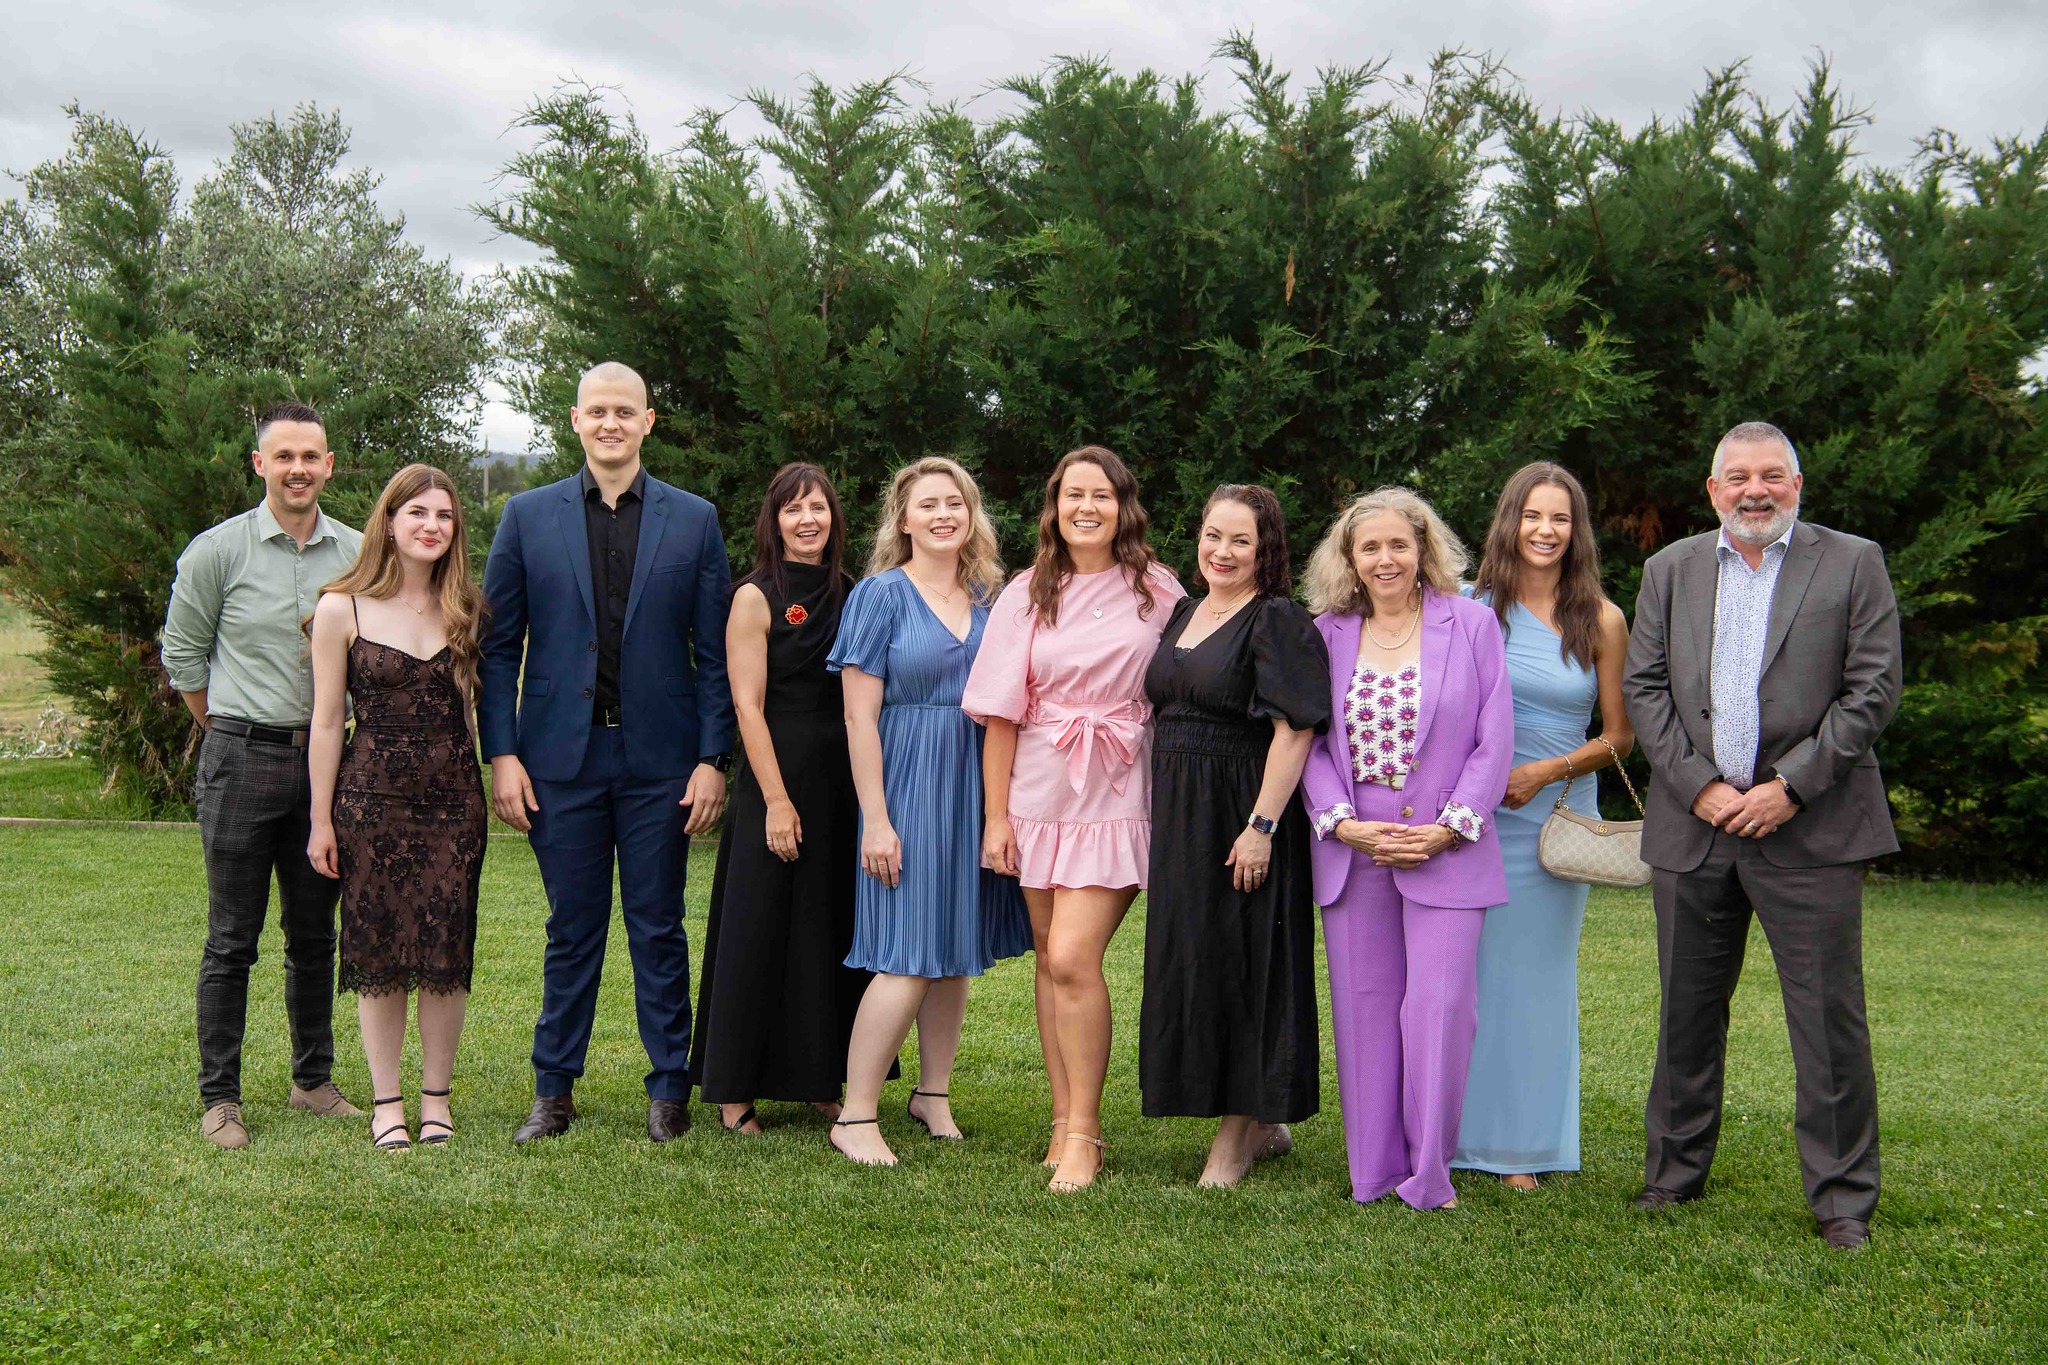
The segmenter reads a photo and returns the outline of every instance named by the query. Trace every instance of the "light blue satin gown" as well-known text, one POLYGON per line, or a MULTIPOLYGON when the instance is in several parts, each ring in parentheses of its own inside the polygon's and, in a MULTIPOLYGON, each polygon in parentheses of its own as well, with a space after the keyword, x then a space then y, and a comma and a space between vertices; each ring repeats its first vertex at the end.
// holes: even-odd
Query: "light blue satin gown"
MULTIPOLYGON (((1502 1174, 1576 1171, 1581 1167, 1577 964, 1588 886, 1555 879, 1538 864, 1537 835, 1566 784, 1547 786, 1520 809, 1498 808, 1494 814, 1508 882, 1509 902, 1488 911, 1477 958, 1478 1025, 1453 1167, 1502 1174)), ((1559 757, 1585 744, 1597 692, 1596 672, 1561 657, 1560 637, 1518 602, 1510 611, 1506 650, 1515 716, 1514 764, 1559 757)), ((1572 785, 1567 807, 1582 814, 1597 815, 1596 782, 1589 774, 1572 785)))

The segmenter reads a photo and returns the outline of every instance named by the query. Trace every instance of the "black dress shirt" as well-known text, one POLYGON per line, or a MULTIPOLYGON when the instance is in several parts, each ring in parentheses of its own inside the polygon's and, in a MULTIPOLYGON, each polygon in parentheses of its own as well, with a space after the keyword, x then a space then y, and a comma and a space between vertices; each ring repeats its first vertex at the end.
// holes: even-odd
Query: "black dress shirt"
POLYGON ((623 630, 639 542, 646 477, 644 468, 617 498, 615 506, 608 507, 587 465, 580 476, 585 502, 596 631, 597 664, 593 716, 595 723, 606 723, 606 712, 613 713, 613 724, 620 704, 619 679, 623 630))

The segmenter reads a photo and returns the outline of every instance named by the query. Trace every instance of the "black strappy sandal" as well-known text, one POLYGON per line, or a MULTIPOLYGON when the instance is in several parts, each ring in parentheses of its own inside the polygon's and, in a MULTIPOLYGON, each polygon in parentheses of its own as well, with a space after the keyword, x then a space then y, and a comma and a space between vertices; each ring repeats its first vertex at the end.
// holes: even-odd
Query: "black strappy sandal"
MULTIPOLYGON (((756 1107, 750 1104, 733 1123, 725 1123, 721 1114, 720 1122, 723 1129, 728 1132, 744 1132, 746 1125, 751 1122, 759 1123, 756 1107)), ((751 1136, 759 1134, 745 1134, 751 1136)))
MULTIPOLYGON (((831 1141, 828 1131, 828 1141, 835 1152, 855 1164, 865 1166, 894 1167, 899 1164, 892 1154, 892 1159, 885 1161, 869 1161, 859 1158, 839 1147, 836 1141, 831 1141)), ((855 1119, 833 1119, 831 1128, 875 1125, 879 1124, 879 1118, 855 1119)))
MULTIPOLYGON (((413 1145, 401 1112, 400 1122, 379 1132, 373 1130, 371 1137, 373 1147, 381 1151, 392 1152, 409 1151, 413 1145), (395 1141, 385 1141, 395 1133, 399 1135, 395 1141)), ((403 1095, 396 1097, 373 1099, 373 1108, 389 1104, 403 1104, 403 1095)))
MULTIPOLYGON (((446 1145, 455 1133, 452 1123, 439 1120, 428 1119, 423 1116, 419 1126, 420 1131, 419 1142, 423 1145, 446 1145), (429 1137, 425 1130, 429 1125, 446 1130, 445 1132, 429 1137)), ((452 1094, 452 1088, 437 1090, 422 1089, 421 1096, 446 1097, 452 1094)))
POLYGON ((906 1101, 906 1114, 926 1130, 929 1138, 940 1141, 957 1141, 964 1140, 964 1134, 959 1133, 942 1135, 937 1133, 928 1121, 914 1112, 910 1106, 915 1097, 940 1098, 949 1098, 949 1092, 927 1092, 913 1087, 906 1101))

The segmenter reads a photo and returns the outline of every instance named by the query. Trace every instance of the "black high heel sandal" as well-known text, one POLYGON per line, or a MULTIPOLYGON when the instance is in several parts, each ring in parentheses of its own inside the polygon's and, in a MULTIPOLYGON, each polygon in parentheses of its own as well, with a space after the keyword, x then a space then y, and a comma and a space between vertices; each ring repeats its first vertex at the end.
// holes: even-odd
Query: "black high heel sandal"
MULTIPOLYGON (((423 1116, 419 1124, 420 1135, 418 1140, 423 1145, 446 1145, 455 1132, 452 1123, 439 1120, 428 1119, 423 1116), (430 1125, 447 1131, 430 1137, 425 1130, 430 1125)), ((421 1096, 447 1097, 452 1094, 452 1086, 448 1089, 436 1090, 422 1089, 421 1096)))
MULTIPOLYGON (((828 1131, 828 1142, 835 1152, 856 1164, 867 1166, 894 1166, 898 1164, 894 1159, 884 1162, 866 1161, 852 1155, 832 1140, 828 1131)), ((876 1125, 880 1125, 877 1117, 864 1119, 834 1119, 831 1124, 831 1128, 876 1125)))
MULTIPOLYGON (((379 1132, 373 1130, 371 1136, 373 1147, 386 1152, 410 1151, 412 1144, 401 1110, 401 1118, 398 1123, 379 1132), (395 1141, 385 1141, 395 1133, 399 1135, 395 1141)), ((389 1104, 403 1104, 403 1095, 394 1097, 373 1099, 373 1108, 389 1104)))
MULTIPOLYGON (((730 1132, 743 1132, 748 1122, 758 1122, 758 1116, 755 1106, 749 1105, 739 1117, 733 1123, 724 1123, 721 1113, 721 1125, 724 1130, 730 1132)), ((746 1134, 751 1136, 756 1134, 746 1134)))
POLYGON ((929 1138, 940 1141, 957 1141, 964 1140, 964 1134, 959 1133, 942 1135, 937 1133, 926 1119, 915 1113, 910 1104, 916 1097, 939 1098, 949 1098, 949 1092, 927 1092, 913 1087, 910 1092, 910 1097, 906 1099, 906 1114, 926 1130, 929 1138))

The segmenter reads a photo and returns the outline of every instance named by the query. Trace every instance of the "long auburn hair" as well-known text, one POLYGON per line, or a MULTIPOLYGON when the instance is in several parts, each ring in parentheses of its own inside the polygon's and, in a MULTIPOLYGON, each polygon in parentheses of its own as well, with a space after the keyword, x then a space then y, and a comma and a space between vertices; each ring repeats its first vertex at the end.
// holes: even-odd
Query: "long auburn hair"
POLYGON ((1369 517, 1391 511, 1403 516, 1418 540, 1418 588, 1445 596, 1457 596, 1469 556, 1465 546, 1428 502, 1405 486, 1386 486, 1355 496, 1338 514, 1310 556, 1304 572, 1304 594, 1312 612, 1372 617, 1372 596, 1357 574, 1352 554, 1358 526, 1369 517))
POLYGON ((954 481, 967 506, 967 535, 960 552, 959 576, 977 603, 991 602, 1001 589, 1003 573, 995 530, 983 506, 978 486, 965 468, 953 459, 928 455, 895 471, 877 522, 867 571, 872 576, 904 564, 911 558, 911 541, 903 529, 910 488, 926 475, 945 475, 954 481))
POLYGON ((453 508, 453 537, 431 570, 430 581, 436 590, 456 675, 467 696, 475 697, 481 633, 487 609, 470 570, 463 505, 455 484, 444 471, 417 462, 398 470, 380 493, 364 529, 358 556, 348 570, 320 591, 385 600, 395 597, 402 583, 402 566, 392 540, 391 526, 399 509, 433 488, 448 494, 453 508))
POLYGON ((1534 462, 1516 471, 1504 485, 1486 538, 1474 592, 1487 594, 1505 635, 1512 607, 1519 599, 1525 563, 1521 551, 1519 529, 1531 492, 1544 485, 1558 487, 1567 494, 1572 525, 1559 575, 1554 608, 1562 658, 1587 670, 1595 667, 1601 612, 1607 600, 1601 585, 1598 555, 1587 499, 1579 480, 1565 468, 1553 462, 1534 462))
POLYGON ((1139 500, 1138 484, 1124 462, 1112 451, 1100 445, 1085 445, 1063 455, 1046 482, 1029 593, 1032 612, 1046 627, 1056 626, 1060 595, 1074 571, 1072 556, 1059 529, 1059 490, 1065 473, 1076 464, 1092 464, 1100 468, 1112 486, 1118 505, 1118 522, 1111 553, 1140 597, 1139 616, 1147 619, 1156 605, 1148 573, 1157 561, 1146 538, 1150 519, 1139 500))
POLYGON ((1222 484, 1214 490, 1205 504, 1197 526, 1196 577, 1200 580, 1200 526, 1206 524, 1209 514, 1221 502, 1234 502, 1247 508, 1253 514, 1257 539, 1255 555, 1255 593, 1261 597, 1289 598, 1293 590, 1284 514, 1276 495, 1265 486, 1249 484, 1222 484))
POLYGON ((805 462, 791 462, 778 469, 767 486, 755 528, 755 555, 752 570, 742 582, 751 582, 767 590, 772 601, 787 598, 786 548, 780 532, 779 515, 783 507, 816 490, 828 504, 831 521, 821 565, 828 570, 828 599, 836 602, 844 589, 845 520, 831 479, 820 466, 805 462))

